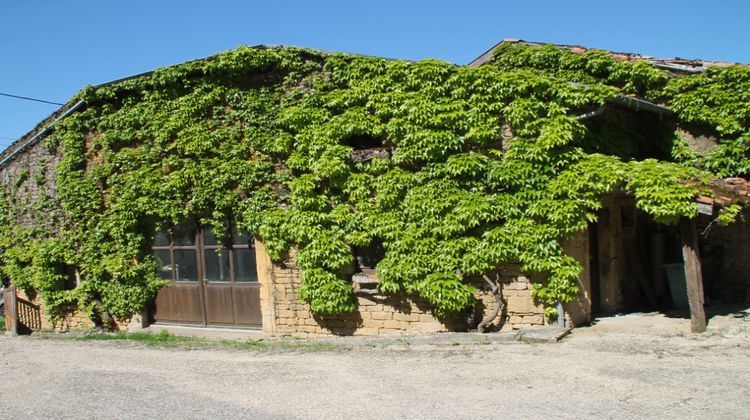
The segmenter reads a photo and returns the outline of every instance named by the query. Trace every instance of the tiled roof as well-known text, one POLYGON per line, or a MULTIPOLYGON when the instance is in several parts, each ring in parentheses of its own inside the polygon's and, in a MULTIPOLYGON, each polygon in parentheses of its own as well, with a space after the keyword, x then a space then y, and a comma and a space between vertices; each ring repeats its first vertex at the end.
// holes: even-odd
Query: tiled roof
POLYGON ((728 179, 712 181, 708 186, 713 193, 713 197, 701 196, 697 198, 697 203, 708 205, 715 205, 725 206, 736 203, 747 205, 750 204, 750 181, 742 178, 726 178, 728 179))
MULTIPOLYGON (((614 60, 621 61, 645 61, 651 63, 656 67, 671 71, 686 73, 695 73, 704 71, 710 66, 730 66, 738 63, 720 62, 675 58, 671 59, 650 57, 651 56, 632 53, 609 51, 614 60)), ((492 56, 493 51, 500 45, 504 43, 511 43, 532 46, 538 46, 547 45, 547 43, 533 42, 510 38, 506 38, 484 53, 479 57, 467 65, 472 66, 477 66, 482 64, 489 60, 492 56)), ((566 49, 574 53, 584 53, 590 49, 579 45, 551 44, 562 49, 566 49)))

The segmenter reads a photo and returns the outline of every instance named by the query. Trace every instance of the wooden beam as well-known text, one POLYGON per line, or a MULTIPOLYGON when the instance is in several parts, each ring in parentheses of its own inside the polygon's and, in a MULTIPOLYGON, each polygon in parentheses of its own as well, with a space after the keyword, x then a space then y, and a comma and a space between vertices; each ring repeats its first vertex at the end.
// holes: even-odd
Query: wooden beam
POLYGON ((3 290, 4 300, 4 306, 6 330, 7 334, 13 335, 17 335, 18 331, 17 302, 16 286, 9 286, 3 290))
POLYGON ((700 260, 697 230, 694 219, 683 218, 680 222, 683 255, 686 284, 691 316, 691 332, 696 333, 700 333, 706 331, 706 319, 704 309, 704 298, 702 274, 700 260))

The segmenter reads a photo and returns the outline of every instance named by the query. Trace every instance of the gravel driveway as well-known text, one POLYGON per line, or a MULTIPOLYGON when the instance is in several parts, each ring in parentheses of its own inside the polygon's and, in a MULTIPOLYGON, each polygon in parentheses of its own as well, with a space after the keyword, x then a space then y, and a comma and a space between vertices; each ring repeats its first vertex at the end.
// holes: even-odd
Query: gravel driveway
MULTIPOLYGON (((688 321, 661 318, 657 321, 671 325, 671 329, 620 327, 622 320, 603 321, 595 327, 578 329, 560 344, 501 343, 450 346, 361 346, 345 351, 295 351, 185 350, 148 347, 130 342, 88 342, 28 337, 0 337, 2 390, 0 418, 158 418, 163 419, 239 417, 244 418, 630 418, 750 418, 750 321, 728 317, 714 319, 708 333, 694 336, 679 332, 688 321)), ((654 327, 654 319, 645 321, 644 326, 654 327)))

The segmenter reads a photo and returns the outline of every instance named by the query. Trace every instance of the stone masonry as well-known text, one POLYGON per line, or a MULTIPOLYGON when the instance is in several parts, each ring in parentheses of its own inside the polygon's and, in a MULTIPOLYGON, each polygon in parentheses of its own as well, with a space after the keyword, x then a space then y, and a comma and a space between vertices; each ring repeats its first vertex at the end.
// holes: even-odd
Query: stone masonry
MULTIPOLYGON (((429 304, 420 299, 403 295, 390 296, 362 295, 358 296, 358 308, 352 313, 334 316, 317 316, 311 313, 309 305, 297 299, 297 293, 300 283, 299 270, 290 259, 282 263, 272 263, 260 243, 256 245, 259 278, 261 289, 261 306, 263 314, 263 332, 275 334, 295 334, 300 333, 350 335, 374 335, 430 333, 452 331, 465 331, 467 327, 466 316, 453 319, 438 319, 432 312, 429 304)), ((493 322, 494 329, 512 330, 528 326, 544 324, 543 307, 533 301, 530 279, 512 268, 502 271, 503 295, 507 303, 507 310, 493 322)), ((494 298, 485 287, 477 292, 478 308, 482 316, 489 314, 494 303, 494 298)), ((482 286, 478 280, 476 286, 482 286)))

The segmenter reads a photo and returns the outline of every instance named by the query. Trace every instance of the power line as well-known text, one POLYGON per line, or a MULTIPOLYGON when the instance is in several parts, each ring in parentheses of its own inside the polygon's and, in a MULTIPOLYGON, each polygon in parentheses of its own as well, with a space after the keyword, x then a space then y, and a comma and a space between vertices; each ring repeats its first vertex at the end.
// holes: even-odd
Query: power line
POLYGON ((28 97, 15 95, 11 94, 5 93, 0 92, 0 96, 4 96, 19 99, 44 103, 61 106, 65 104, 59 103, 45 100, 28 97))

